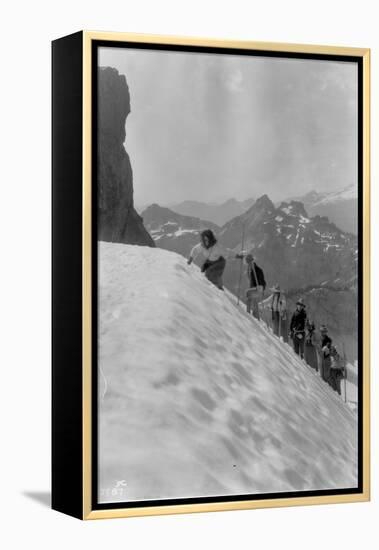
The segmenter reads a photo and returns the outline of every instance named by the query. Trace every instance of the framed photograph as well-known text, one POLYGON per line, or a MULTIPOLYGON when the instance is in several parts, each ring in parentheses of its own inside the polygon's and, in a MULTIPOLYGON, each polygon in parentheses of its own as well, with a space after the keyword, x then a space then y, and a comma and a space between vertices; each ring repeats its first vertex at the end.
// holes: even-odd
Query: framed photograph
POLYGON ((363 501, 369 500, 369 227, 369 49, 363 48, 230 41, 83 31, 54 41, 52 74, 53 122, 53 297, 52 508, 85 519, 363 501))

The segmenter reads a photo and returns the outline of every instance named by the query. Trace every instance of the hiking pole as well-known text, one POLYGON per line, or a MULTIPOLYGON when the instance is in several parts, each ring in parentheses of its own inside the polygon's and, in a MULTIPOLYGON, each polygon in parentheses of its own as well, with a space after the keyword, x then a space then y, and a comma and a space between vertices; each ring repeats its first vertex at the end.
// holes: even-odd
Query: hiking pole
MULTIPOLYGON (((240 291, 242 276, 242 270, 243 258, 241 258, 240 269, 239 277, 238 290, 238 294, 237 305, 239 305, 240 299, 240 291)), ((245 229, 245 223, 243 223, 242 230, 242 234, 241 251, 244 250, 245 229)))
POLYGON ((342 343, 343 352, 343 356, 344 374, 344 388, 345 400, 345 404, 347 401, 347 373, 346 360, 345 349, 344 340, 342 343))

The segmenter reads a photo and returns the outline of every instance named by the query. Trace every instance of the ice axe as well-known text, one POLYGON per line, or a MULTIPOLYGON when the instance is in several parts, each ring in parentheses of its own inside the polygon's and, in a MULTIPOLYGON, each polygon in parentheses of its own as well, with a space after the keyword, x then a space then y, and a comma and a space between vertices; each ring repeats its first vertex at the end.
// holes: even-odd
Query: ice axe
MULTIPOLYGON (((240 299, 240 292, 242 276, 242 272, 243 256, 241 257, 240 270, 239 277, 238 290, 237 301, 237 305, 239 305, 240 299)), ((242 229, 241 252, 242 251, 244 250, 245 228, 245 224, 243 224, 242 229)))

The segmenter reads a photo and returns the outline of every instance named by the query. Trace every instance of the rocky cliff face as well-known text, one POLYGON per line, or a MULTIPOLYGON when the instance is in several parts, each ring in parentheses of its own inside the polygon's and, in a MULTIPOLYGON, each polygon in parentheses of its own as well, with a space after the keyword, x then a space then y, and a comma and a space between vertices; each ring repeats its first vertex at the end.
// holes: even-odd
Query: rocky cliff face
POLYGON ((130 110, 130 96, 125 76, 119 74, 117 69, 108 68, 99 68, 98 77, 98 239, 103 241, 151 246, 155 246, 153 240, 144 227, 142 219, 134 209, 133 196, 133 174, 129 157, 124 147, 125 135, 125 122, 130 110))

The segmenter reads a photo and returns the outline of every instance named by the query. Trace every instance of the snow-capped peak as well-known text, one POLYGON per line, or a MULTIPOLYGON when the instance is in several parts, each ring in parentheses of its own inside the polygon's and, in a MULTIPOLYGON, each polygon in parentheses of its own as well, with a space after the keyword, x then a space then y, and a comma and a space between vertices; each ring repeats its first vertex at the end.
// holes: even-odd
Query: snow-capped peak
POLYGON ((279 207, 279 210, 283 212, 289 216, 301 216, 305 219, 309 219, 303 203, 299 201, 294 201, 294 200, 289 203, 285 202, 282 202, 279 207))
POLYGON ((352 200, 357 198, 357 184, 352 184, 347 186, 340 190, 326 194, 324 197, 314 203, 314 206, 342 201, 347 200, 352 200))

